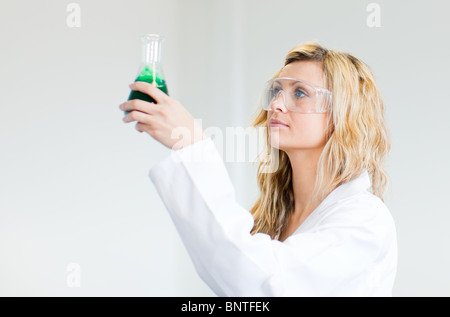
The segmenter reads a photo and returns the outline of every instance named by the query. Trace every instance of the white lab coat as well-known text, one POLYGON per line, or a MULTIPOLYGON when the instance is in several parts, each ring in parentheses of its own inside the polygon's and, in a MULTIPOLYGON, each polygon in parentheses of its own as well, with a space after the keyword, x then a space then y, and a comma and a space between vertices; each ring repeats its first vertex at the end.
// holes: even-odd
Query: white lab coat
POLYGON ((266 234, 250 234, 254 222, 251 213, 236 202, 235 191, 223 161, 210 137, 209 137, 181 149, 171 151, 171 155, 152 167, 149 175, 172 218, 199 275, 218 296, 391 296, 397 265, 397 246, 395 226, 389 211, 382 201, 367 190, 371 186, 368 172, 332 191, 293 234, 283 242, 273 240, 266 234))

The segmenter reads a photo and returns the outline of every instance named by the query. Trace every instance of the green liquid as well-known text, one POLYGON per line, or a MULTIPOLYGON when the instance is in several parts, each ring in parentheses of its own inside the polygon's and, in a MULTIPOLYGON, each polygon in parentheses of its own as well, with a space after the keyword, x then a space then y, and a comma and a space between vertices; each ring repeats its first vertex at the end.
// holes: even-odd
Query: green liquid
MULTIPOLYGON (((159 77, 155 74, 157 76, 154 76, 154 72, 148 67, 145 67, 144 69, 134 81, 141 81, 149 83, 154 85, 168 95, 168 91, 166 83, 164 79, 159 77)), ((154 99, 148 95, 139 91, 131 91, 128 100, 138 99, 153 103, 157 103, 154 99)), ((126 116, 130 111, 124 111, 126 116)))

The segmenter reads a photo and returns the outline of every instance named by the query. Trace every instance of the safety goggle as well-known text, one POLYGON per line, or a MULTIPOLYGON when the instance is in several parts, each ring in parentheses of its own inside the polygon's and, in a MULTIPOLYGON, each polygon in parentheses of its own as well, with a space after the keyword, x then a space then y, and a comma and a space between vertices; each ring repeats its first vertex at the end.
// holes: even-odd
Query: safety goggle
POLYGON ((264 110, 269 110, 276 102, 283 102, 287 109, 294 112, 307 113, 325 113, 329 111, 331 107, 331 98, 332 94, 329 90, 319 87, 317 87, 305 81, 288 77, 280 77, 269 80, 264 87, 262 98, 262 105, 264 110))

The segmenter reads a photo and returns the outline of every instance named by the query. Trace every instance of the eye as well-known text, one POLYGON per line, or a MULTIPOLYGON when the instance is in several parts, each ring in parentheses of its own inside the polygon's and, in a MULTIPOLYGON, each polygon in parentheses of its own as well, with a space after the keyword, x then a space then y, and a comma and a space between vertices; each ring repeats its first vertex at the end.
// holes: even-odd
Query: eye
POLYGON ((297 89, 296 92, 296 96, 297 98, 301 98, 307 96, 307 94, 301 90, 299 89, 297 89))
POLYGON ((270 91, 270 95, 272 99, 273 98, 277 96, 281 89, 278 87, 272 87, 270 91))

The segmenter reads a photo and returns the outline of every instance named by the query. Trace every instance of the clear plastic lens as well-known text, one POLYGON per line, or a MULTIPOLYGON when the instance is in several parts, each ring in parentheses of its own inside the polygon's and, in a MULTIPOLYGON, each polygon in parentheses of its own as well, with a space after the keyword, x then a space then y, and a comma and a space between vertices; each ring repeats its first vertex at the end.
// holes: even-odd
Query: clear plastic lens
POLYGON ((276 102, 283 102, 287 109, 294 112, 311 113, 324 113, 328 111, 331 99, 331 92, 323 88, 316 87, 304 81, 292 78, 285 77, 277 78, 268 81, 264 90, 263 97, 263 108, 268 111, 276 102))

